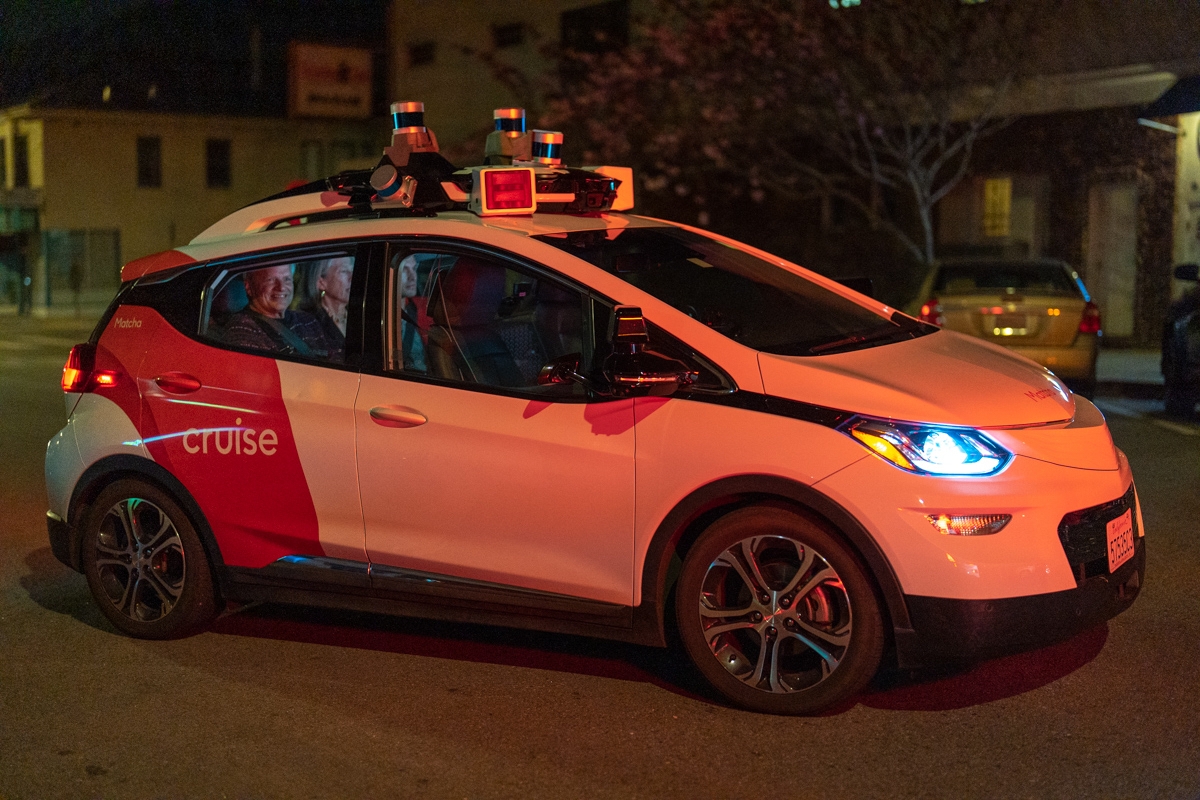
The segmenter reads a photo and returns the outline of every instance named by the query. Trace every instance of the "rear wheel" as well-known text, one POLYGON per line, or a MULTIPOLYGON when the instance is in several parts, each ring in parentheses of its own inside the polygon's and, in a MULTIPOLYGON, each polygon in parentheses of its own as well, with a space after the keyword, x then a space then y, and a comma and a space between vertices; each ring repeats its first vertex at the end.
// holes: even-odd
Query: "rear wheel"
POLYGON ((797 513, 778 508, 754 507, 736 511, 714 522, 688 553, 676 590, 676 613, 681 640, 695 665, 713 687, 736 705, 761 712, 798 715, 817 713, 858 693, 877 671, 884 647, 883 621, 872 583, 849 548, 822 526, 797 513))
POLYGON ((194 526, 177 502, 160 488, 138 480, 128 479, 115 482, 100 493, 85 520, 81 550, 84 572, 91 591, 102 612, 120 631, 139 638, 162 639, 186 635, 201 629, 217 615, 219 605, 208 560, 194 526))

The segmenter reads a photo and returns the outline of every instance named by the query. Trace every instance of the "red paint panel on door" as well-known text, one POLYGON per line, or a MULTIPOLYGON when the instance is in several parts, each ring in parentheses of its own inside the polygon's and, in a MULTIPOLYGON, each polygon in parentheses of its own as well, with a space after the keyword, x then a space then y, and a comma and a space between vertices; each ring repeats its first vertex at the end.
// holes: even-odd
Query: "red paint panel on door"
POLYGON ((324 555, 318 536, 318 521, 282 396, 278 368, 273 358, 231 352, 199 342, 180 334, 152 310, 139 308, 140 335, 154 340, 157 346, 147 353, 137 377, 142 403, 142 435, 153 458, 180 480, 198 502, 212 528, 227 566, 261 567, 290 554, 324 555), (164 391, 153 378, 172 372, 183 372, 199 380, 201 388, 182 396, 164 391))

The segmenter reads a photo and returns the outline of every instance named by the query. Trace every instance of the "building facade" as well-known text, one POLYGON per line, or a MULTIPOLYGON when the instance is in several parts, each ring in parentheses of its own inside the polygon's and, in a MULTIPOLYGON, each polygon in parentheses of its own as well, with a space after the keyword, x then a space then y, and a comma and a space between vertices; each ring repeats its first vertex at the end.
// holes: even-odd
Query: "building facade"
POLYGON ((22 259, 31 278, 33 311, 78 302, 104 302, 118 286, 120 265, 135 258, 182 244, 229 212, 295 184, 326 176, 343 169, 375 165, 388 139, 389 127, 382 121, 296 119, 192 115, 97 109, 43 108, 29 105, 0 109, 0 303, 17 303, 19 277, 16 266, 22 259))

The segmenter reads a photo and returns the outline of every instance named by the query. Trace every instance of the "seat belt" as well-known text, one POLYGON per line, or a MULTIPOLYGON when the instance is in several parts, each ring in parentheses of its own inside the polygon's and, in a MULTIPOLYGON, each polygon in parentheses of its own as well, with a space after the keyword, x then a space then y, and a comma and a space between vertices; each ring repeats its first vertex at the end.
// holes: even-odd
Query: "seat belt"
POLYGON ((314 357, 315 353, 301 338, 275 318, 267 317, 251 312, 262 330, 266 333, 271 340, 281 347, 284 353, 295 353, 304 357, 314 357))

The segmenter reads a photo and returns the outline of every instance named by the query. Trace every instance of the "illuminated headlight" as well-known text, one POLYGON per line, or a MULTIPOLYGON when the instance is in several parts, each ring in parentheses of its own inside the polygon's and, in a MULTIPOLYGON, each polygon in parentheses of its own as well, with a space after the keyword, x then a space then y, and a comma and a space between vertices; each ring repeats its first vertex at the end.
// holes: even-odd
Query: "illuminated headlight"
POLYGON ((1004 469, 1012 459, 1012 454, 977 430, 972 429, 897 422, 863 417, 854 417, 838 429, 855 438, 874 453, 900 468, 918 474, 946 476, 992 476, 1004 469))

